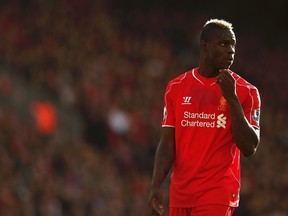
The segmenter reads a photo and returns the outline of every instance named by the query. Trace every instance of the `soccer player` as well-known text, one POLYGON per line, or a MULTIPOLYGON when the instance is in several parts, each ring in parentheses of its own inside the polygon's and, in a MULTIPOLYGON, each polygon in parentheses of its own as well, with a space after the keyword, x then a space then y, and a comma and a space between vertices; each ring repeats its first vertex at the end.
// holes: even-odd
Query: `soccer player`
POLYGON ((260 96, 257 88, 229 69, 234 60, 236 40, 231 23, 224 20, 213 19, 206 22, 201 32, 200 41, 200 50, 199 67, 188 71, 168 83, 164 98, 164 112, 162 126, 161 138, 156 151, 149 201, 149 205, 152 210, 152 215, 165 215, 165 209, 163 205, 163 193, 161 185, 172 168, 170 191, 169 216, 231 216, 234 210, 239 204, 240 176, 240 153, 246 157, 252 156, 256 151, 260 140, 260 129, 259 125, 260 111, 260 96))

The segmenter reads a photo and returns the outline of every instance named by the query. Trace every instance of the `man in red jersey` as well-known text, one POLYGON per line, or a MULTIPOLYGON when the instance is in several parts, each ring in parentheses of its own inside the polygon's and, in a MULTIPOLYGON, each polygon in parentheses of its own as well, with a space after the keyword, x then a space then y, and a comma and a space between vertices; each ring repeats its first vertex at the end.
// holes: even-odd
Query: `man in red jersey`
POLYGON ((240 178, 240 153, 246 157, 252 156, 256 151, 260 140, 260 129, 259 125, 260 111, 260 97, 257 88, 229 69, 234 59, 236 40, 232 24, 224 20, 213 19, 206 22, 202 30, 200 40, 200 52, 199 67, 182 74, 169 82, 164 98, 164 112, 161 137, 156 153, 151 187, 149 199, 149 205, 152 210, 152 215, 165 215, 161 185, 172 168, 170 191, 169 216, 231 216, 234 210, 239 204, 240 178))

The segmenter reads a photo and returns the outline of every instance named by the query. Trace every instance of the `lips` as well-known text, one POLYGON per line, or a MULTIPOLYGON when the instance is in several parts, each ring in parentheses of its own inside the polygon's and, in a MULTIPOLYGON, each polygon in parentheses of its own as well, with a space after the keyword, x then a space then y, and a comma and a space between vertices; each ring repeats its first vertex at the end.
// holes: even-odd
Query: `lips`
POLYGON ((232 64, 234 59, 233 58, 229 58, 225 60, 225 63, 229 63, 232 64))
POLYGON ((229 68, 232 64, 234 60, 233 58, 228 58, 224 60, 223 63, 223 67, 225 68, 229 68))

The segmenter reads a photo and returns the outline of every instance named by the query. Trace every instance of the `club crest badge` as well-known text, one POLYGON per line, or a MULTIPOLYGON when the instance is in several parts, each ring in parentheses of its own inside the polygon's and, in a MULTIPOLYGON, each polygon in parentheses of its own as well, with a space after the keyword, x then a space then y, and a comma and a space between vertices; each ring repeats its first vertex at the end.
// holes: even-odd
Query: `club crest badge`
POLYGON ((218 110, 221 111, 226 111, 227 102, 225 98, 222 96, 220 99, 219 103, 221 104, 218 106, 218 110))

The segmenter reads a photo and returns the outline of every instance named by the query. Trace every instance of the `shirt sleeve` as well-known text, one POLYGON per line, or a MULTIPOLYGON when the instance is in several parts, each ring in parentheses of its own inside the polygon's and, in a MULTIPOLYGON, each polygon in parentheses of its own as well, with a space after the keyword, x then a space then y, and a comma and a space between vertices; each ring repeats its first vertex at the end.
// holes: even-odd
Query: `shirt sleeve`
POLYGON ((251 87, 250 86, 248 95, 246 99, 246 100, 243 105, 243 109, 246 117, 250 124, 255 127, 260 128, 260 117, 261 101, 258 89, 255 87, 251 87))
POLYGON ((164 105, 163 114, 162 127, 175 127, 175 114, 173 98, 172 84, 170 83, 169 83, 166 89, 164 97, 164 105))

